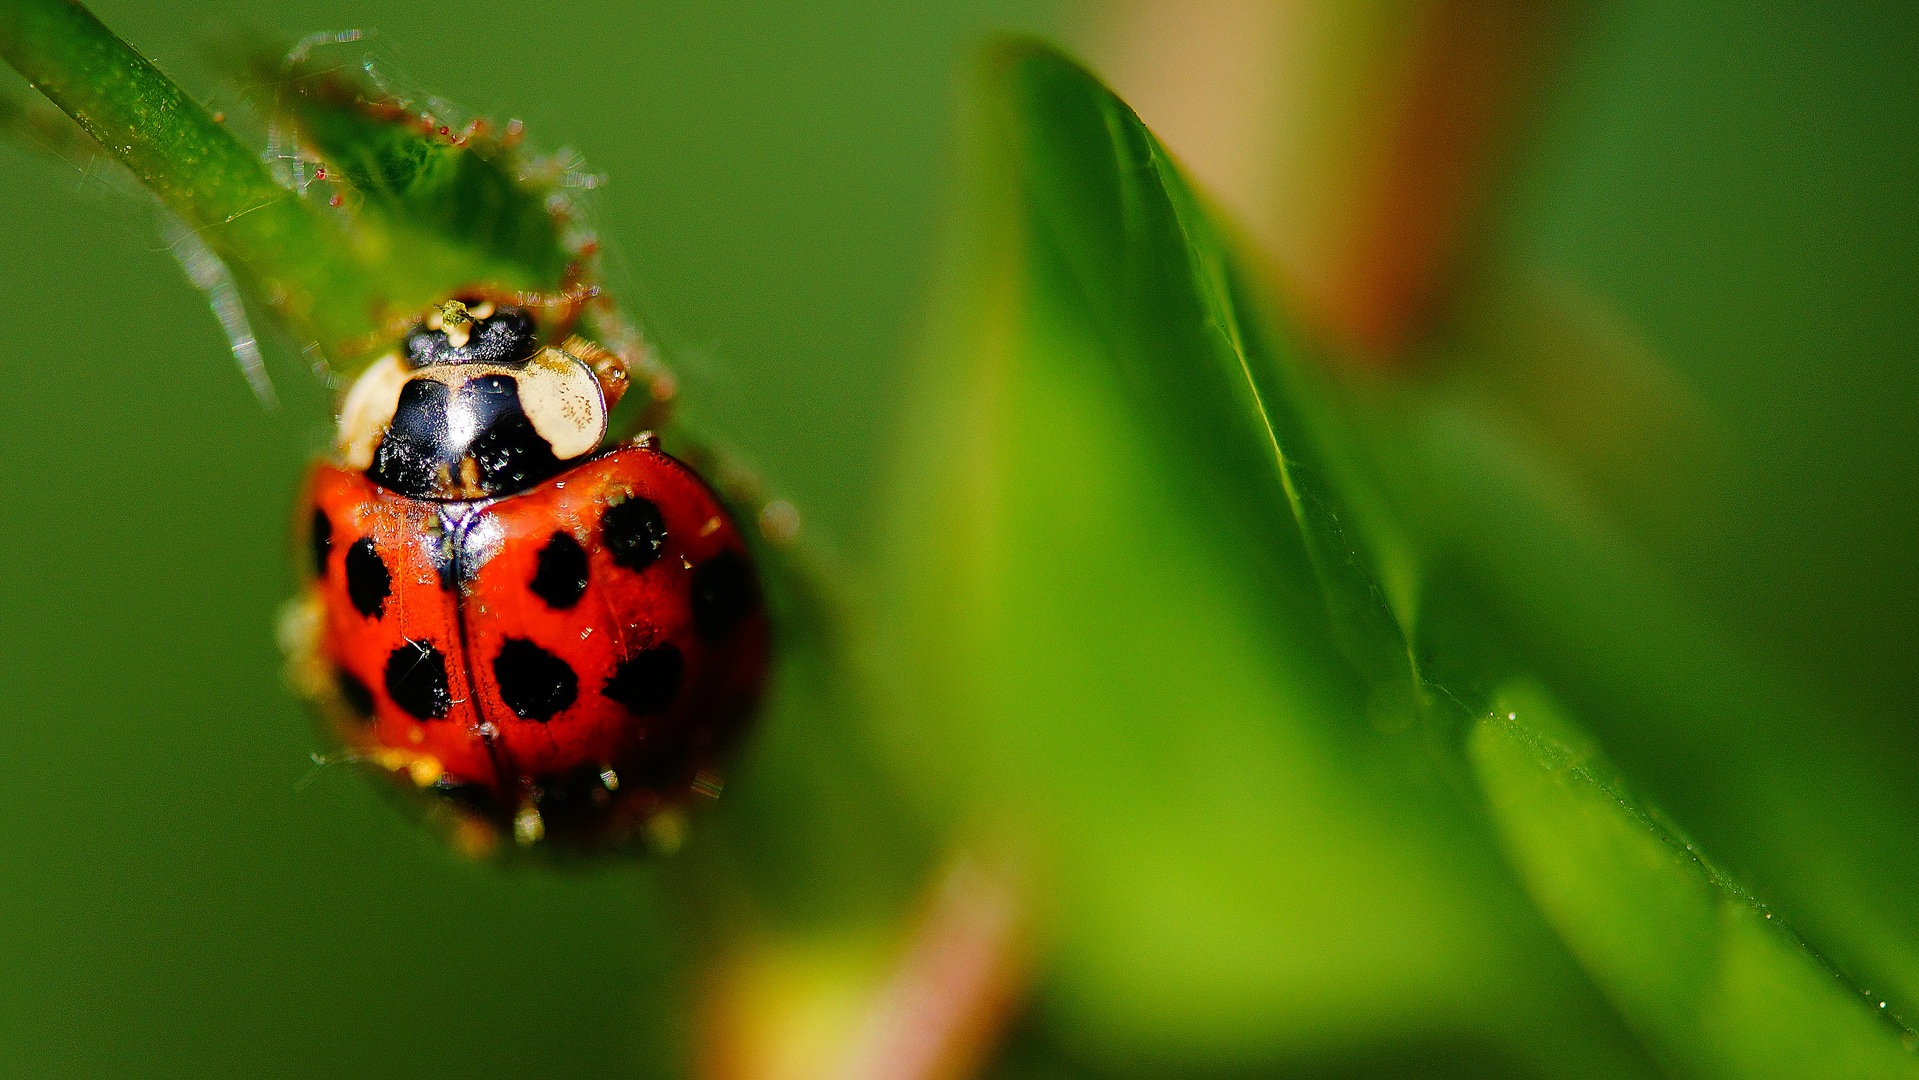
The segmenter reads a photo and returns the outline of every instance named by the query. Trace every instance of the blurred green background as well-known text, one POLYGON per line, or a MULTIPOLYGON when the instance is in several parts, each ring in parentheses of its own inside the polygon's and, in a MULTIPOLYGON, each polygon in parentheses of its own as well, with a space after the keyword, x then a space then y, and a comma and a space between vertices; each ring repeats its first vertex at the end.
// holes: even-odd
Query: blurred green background
MULTIPOLYGON (((289 590, 285 512, 302 466, 325 442, 327 394, 285 345, 268 355, 285 407, 264 412, 230 365, 218 327, 160 243, 143 206, 96 178, 0 144, 0 296, 14 317, 0 344, 10 422, 0 433, 0 589, 4 590, 5 841, 0 841, 0 1068, 7 1076, 675 1074, 683 1070, 694 945, 657 864, 549 874, 465 866, 417 833, 357 774, 327 769, 309 784, 310 723, 281 687, 272 618, 289 590)), ((1919 65, 1919 19, 1908 6, 1620 4, 1578 7, 1485 240, 1497 263, 1586 297, 1667 373, 1706 434, 1704 480, 1673 501, 1627 504, 1620 531, 1702 619, 1823 711, 1794 727, 1751 732, 1752 756, 1775 767, 1808 739, 1819 757, 1893 774, 1919 763, 1911 688, 1919 659, 1919 65)), ((571 5, 536 14, 507 5, 407 11, 372 4, 283 4, 260 28, 289 38, 315 29, 374 27, 409 80, 480 112, 521 117, 543 147, 573 146, 612 180, 600 198, 600 230, 622 259, 634 302, 706 415, 802 508, 809 533, 843 553, 858 593, 878 552, 911 367, 932 305, 942 213, 964 185, 956 117, 970 57, 989 31, 1029 29, 1101 49, 1101 8, 1006 2, 907 12, 894 5, 571 5)), ((217 5, 95 3, 98 16, 203 98, 232 101, 199 53, 225 16, 217 5)), ((1009 1069, 1073 1071, 1074 1039, 1022 1028, 1009 1069)), ((1670 799, 1686 780, 1652 767, 1643 782, 1670 799)), ((1612 748, 1631 765, 1662 745, 1650 737, 1612 748)), ((1886 831, 1882 848, 1900 860, 1910 838, 1886 831)), ((1819 818, 1796 840, 1817 849, 1819 818)))

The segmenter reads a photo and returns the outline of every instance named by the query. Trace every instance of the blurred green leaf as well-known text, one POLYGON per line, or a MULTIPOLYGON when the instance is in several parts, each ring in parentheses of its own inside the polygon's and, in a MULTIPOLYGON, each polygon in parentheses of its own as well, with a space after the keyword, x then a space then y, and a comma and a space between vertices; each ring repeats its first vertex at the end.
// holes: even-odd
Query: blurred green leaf
POLYGON ((531 286, 549 286, 560 281, 572 257, 562 242, 560 226, 544 204, 545 191, 518 178, 511 144, 464 134, 458 143, 394 101, 369 100, 334 71, 300 65, 282 73, 272 108, 295 121, 302 137, 364 201, 360 213, 379 213, 387 228, 415 230, 469 246, 531 286))
POLYGON ((1298 1059, 1333 1046, 1430 1044, 1496 1075, 1547 1058, 1592 1075, 1646 1075, 1651 1068, 1527 903, 1461 791, 1470 781, 1455 750, 1460 714, 1419 680, 1376 568, 1404 561, 1345 491, 1345 456, 1322 452, 1337 425, 1316 406, 1289 338, 1268 328, 1222 237, 1162 149, 1127 108, 1076 65, 1043 46, 1012 42, 990 55, 976 185, 981 194, 930 362, 922 372, 898 497, 882 643, 901 682, 900 722, 887 732, 902 768, 958 822, 1027 851, 1051 908, 1051 966, 1042 1006, 1082 1053, 1245 1064, 1298 1059))
POLYGON ((1508 851, 1540 908, 1655 1054, 1676 1075, 1742 1077, 1919 1076, 1919 1062, 1901 1043, 1902 1031, 1882 1017, 1868 1015, 1873 1002, 1837 978, 1760 904, 1707 863, 1691 844, 1634 803, 1590 740, 1578 733, 1537 687, 1510 685, 1495 699, 1495 713, 1476 724, 1470 743, 1475 768, 1508 851))
MULTIPOLYGON (((522 147, 518 132, 447 119, 361 80, 340 65, 310 65, 307 56, 255 64, 251 86, 270 125, 290 127, 297 138, 291 176, 279 176, 223 124, 78 4, 61 0, 0 1, 0 53, 188 225, 254 299, 267 303, 298 337, 316 341, 339 373, 349 375, 389 343, 396 322, 462 288, 515 292, 540 311, 567 289, 590 295, 595 245, 580 206, 567 196, 569 161, 533 158, 522 147), (302 173, 308 166, 328 181, 316 190, 302 173)), ((0 122, 42 146, 47 140, 7 108, 0 122)))
POLYGON ((1557 465, 1497 401, 1467 380, 1455 377, 1352 400, 1364 447, 1420 541, 1427 569, 1413 638, 1429 674, 1465 697, 1484 698, 1509 676, 1538 678, 1592 727, 1624 770, 1856 982, 1879 990, 1894 1015, 1910 1016, 1919 987, 1919 925, 1910 899, 1919 876, 1904 839, 1919 828, 1919 806, 1899 741, 1838 738, 1834 717, 1841 707, 1754 659, 1739 628, 1716 625, 1691 601, 1685 584, 1662 572, 1595 495, 1557 465))
POLYGON ((591 240, 579 205, 564 194, 568 162, 527 155, 519 131, 457 116, 443 102, 412 100, 373 84, 338 62, 338 53, 357 47, 349 41, 296 52, 290 59, 258 58, 252 66, 249 89, 261 112, 296 135, 303 154, 324 168, 317 173, 340 200, 364 273, 380 283, 384 304, 406 312, 457 290, 476 286, 550 294, 585 283, 591 240))
MULTIPOLYGON (((1540 864, 1606 878, 1615 873, 1563 819, 1520 799, 1511 761, 1465 713, 1531 656, 1505 609, 1453 583, 1458 570, 1432 506, 1482 466, 1419 490, 1408 479, 1478 460, 1445 451, 1443 392, 1396 431, 1382 410, 1321 386, 1286 332, 1269 321, 1211 217, 1133 114, 1074 65, 1038 46, 1009 45, 992 57, 977 185, 984 194, 916 400, 924 411, 910 441, 893 555, 889 645, 906 686, 897 757, 962 820, 1032 845, 1056 910, 1046 1008, 1081 1053, 1144 1052, 1218 1061, 1311 1060, 1316 1048, 1451 1037, 1531 1065, 1617 1076, 1658 1070, 1639 1047, 1689 1075, 1789 1075, 1810 1066, 1910 1070, 1895 1027, 1871 1016, 1803 947, 1736 902, 1722 910, 1662 878, 1603 902, 1543 886, 1540 864), (1492 823, 1455 799, 1470 770, 1494 793, 1492 823), (1422 671, 1401 627, 1424 624, 1426 605, 1438 605, 1417 656, 1438 655, 1440 668, 1422 671), (1483 829, 1494 824, 1532 896, 1520 898, 1483 829), (1837 1039, 1836 1057, 1804 1056, 1837 1039)), ((1637 656, 1640 674, 1687 663, 1673 638, 1708 639, 1667 607, 1649 637, 1614 616, 1597 656, 1637 656)), ((1534 570, 1591 553, 1590 540, 1514 555, 1537 540, 1517 532, 1500 545, 1534 570)), ((1689 735, 1684 762, 1710 758, 1709 726, 1689 735)), ((1543 488, 1498 488, 1531 508, 1543 488)), ((1554 588, 1577 597, 1593 578, 1577 575, 1554 588)))
POLYGON ((347 258, 346 240, 336 226, 275 180, 253 152, 161 72, 103 26, 82 5, 61 0, 5 0, 0 3, 0 54, 185 222, 254 289, 325 342, 368 331, 369 282, 347 258))

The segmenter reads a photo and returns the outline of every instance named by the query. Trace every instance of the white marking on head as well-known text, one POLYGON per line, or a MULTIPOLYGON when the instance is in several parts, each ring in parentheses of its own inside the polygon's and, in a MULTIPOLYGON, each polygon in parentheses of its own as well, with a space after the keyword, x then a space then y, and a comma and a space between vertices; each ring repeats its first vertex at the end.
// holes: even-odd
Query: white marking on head
POLYGON ((588 453, 598 446, 607 429, 607 409, 599 379, 583 361, 557 348, 546 347, 516 373, 521 407, 538 434, 549 443, 555 457, 565 461, 588 453))
POLYGON ((409 380, 421 378, 439 382, 453 390, 446 414, 449 441, 462 446, 478 435, 479 417, 457 392, 468 380, 500 374, 514 379, 522 411, 538 435, 549 444, 556 459, 571 460, 596 450, 607 430, 608 410, 599 378, 584 361, 558 348, 546 347, 522 366, 464 363, 409 368, 396 352, 380 358, 356 380, 342 405, 335 442, 345 465, 358 471, 368 468, 397 410, 402 389, 409 380))
POLYGON ((411 375, 397 353, 390 353, 377 360, 356 380, 343 403, 338 420, 336 443, 345 464, 353 470, 364 470, 370 466, 375 451, 396 411, 402 387, 411 375))

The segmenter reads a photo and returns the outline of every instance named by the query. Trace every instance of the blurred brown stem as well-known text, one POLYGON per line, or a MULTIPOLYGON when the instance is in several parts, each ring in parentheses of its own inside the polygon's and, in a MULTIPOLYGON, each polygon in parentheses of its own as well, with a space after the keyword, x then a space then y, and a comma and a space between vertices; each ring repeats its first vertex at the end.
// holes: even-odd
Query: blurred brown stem
POLYGON ((1024 912, 1010 872, 964 854, 945 868, 928 909, 872 1006, 843 1077, 847 1080, 958 1080, 976 1074, 996 1045, 1021 996, 1024 912))
POLYGON ((1449 314, 1489 220, 1498 181, 1554 43, 1560 5, 1552 0, 1433 0, 1387 7, 1326 0, 1135 0, 1118 8, 1094 45, 1120 94, 1246 229, 1290 291, 1301 316, 1342 353, 1374 366, 1402 364, 1449 314))

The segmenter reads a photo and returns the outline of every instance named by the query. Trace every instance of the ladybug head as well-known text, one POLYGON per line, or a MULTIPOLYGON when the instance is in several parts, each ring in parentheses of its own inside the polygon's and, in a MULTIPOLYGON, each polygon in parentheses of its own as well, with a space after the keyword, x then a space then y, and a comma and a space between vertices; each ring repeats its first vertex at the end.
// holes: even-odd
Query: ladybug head
POLYGON ((451 500, 499 497, 529 488, 563 471, 597 448, 607 429, 608 398, 586 355, 598 352, 576 338, 563 347, 540 347, 533 318, 522 309, 489 303, 467 306, 452 300, 434 310, 405 336, 402 349, 384 356, 361 375, 347 395, 339 419, 338 448, 346 462, 386 488, 413 498, 451 500))

